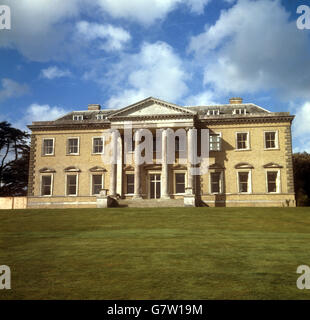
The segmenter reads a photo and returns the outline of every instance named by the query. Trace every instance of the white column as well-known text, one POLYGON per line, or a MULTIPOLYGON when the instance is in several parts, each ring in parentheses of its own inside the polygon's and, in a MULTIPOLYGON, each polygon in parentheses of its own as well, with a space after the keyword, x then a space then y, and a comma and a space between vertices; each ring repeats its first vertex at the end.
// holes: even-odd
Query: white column
POLYGON ((123 147, 122 138, 120 135, 117 139, 117 146, 118 150, 117 159, 117 182, 116 186, 117 194, 119 194, 122 198, 123 191, 123 187, 122 183, 123 179, 123 147))
POLYGON ((138 144, 140 140, 140 133, 138 129, 135 133, 135 141, 134 160, 134 194, 133 198, 136 199, 140 199, 142 198, 141 193, 141 171, 140 173, 141 167, 139 161, 140 155, 138 151, 138 144))
POLYGON ((116 196, 116 187, 117 171, 116 173, 117 165, 117 133, 116 131, 112 131, 111 138, 111 146, 112 156, 111 154, 112 159, 111 163, 110 182, 110 196, 116 196))
POLYGON ((167 129, 164 129, 162 132, 162 163, 161 182, 161 198, 164 199, 170 199, 169 192, 168 193, 169 187, 169 176, 168 165, 167 158, 168 160, 167 151, 167 137, 168 133, 167 129))
POLYGON ((192 165, 191 160, 192 162, 193 146, 193 128, 192 130, 191 128, 187 130, 187 162, 187 188, 191 188, 194 193, 194 178, 191 171, 192 165))

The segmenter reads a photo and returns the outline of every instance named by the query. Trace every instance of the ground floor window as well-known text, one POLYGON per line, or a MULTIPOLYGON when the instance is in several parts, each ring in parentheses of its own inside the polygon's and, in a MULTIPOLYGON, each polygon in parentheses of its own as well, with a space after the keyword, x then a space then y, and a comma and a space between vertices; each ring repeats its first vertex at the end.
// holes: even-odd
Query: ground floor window
POLYGON ((134 194, 134 174, 126 174, 126 193, 129 194, 134 194))
POLYGON ((250 188, 250 172, 238 172, 238 177, 239 193, 249 193, 251 191, 250 188))
POLYGON ((101 189, 103 189, 103 175, 101 174, 96 174, 92 176, 92 194, 95 195, 99 194, 101 189))
POLYGON ((267 171, 267 192, 270 193, 275 193, 279 192, 279 188, 280 184, 279 179, 279 171, 267 171))
POLYGON ((176 185, 175 186, 177 195, 179 193, 185 193, 185 173, 175 173, 175 181, 176 185))
POLYGON ((67 195, 69 196, 73 195, 77 195, 77 176, 76 174, 74 175, 67 175, 67 195))
POLYGON ((211 172, 210 175, 210 183, 211 193, 221 193, 221 172, 211 172))
POLYGON ((41 195, 44 196, 48 196, 52 195, 52 175, 44 175, 43 177, 42 175, 41 195))

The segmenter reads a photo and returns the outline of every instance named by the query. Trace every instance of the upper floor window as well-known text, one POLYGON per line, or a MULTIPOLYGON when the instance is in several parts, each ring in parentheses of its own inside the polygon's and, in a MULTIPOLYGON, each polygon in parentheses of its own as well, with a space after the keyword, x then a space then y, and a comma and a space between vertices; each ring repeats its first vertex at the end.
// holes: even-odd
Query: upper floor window
POLYGON ((213 110, 208 110, 207 113, 207 115, 219 115, 220 114, 220 110, 218 109, 211 109, 213 110))
POLYGON ((209 150, 212 151, 220 151, 221 149, 221 134, 219 133, 213 133, 209 135, 209 150))
POLYGON ((234 109, 233 112, 233 114, 237 115, 246 114, 246 109, 234 109))
POLYGON ((79 138, 68 138, 67 145, 67 154, 74 155, 78 155, 79 153, 79 138))
POLYGON ((50 138, 48 139, 43 139, 43 155, 54 155, 54 138, 50 138))
POLYGON ((96 154, 102 154, 104 150, 104 141, 103 137, 97 137, 93 138, 93 153, 96 154))
POLYGON ((249 149, 249 134, 248 132, 244 132, 242 133, 238 132, 237 134, 236 132, 236 149, 239 150, 245 150, 249 149))
POLYGON ((278 148, 278 142, 277 135, 277 131, 269 131, 264 133, 265 144, 265 148, 268 149, 274 149, 278 148))
POLYGON ((52 194, 52 175, 43 175, 41 179, 41 195, 44 196, 51 196, 52 194))
POLYGON ((83 120, 83 115, 73 115, 73 120, 79 121, 83 120))
POLYGON ((250 171, 242 171, 238 172, 238 189, 239 193, 250 193, 251 191, 251 178, 250 171))

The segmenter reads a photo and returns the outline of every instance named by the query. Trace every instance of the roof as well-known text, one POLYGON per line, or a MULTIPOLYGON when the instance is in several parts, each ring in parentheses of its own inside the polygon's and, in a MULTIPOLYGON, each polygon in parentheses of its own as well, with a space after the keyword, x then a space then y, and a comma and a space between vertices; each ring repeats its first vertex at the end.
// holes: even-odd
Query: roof
POLYGON ((49 127, 51 128, 67 126, 89 126, 90 124, 97 125, 109 125, 111 121, 119 119, 141 119, 161 116, 164 118, 172 115, 174 117, 185 116, 205 121, 209 119, 212 121, 216 120, 221 121, 227 121, 241 119, 254 119, 258 120, 264 118, 268 119, 276 117, 282 119, 293 120, 294 116, 292 116, 287 112, 272 112, 253 103, 227 104, 223 104, 200 106, 181 106, 155 98, 150 97, 130 105, 116 110, 109 109, 95 110, 73 111, 53 121, 42 121, 34 122, 28 127, 32 129, 40 127, 49 127), (84 120, 73 120, 73 115, 82 115, 84 120), (97 119, 97 115, 103 115, 103 119, 97 119), (145 108, 149 108, 147 114, 143 112, 145 108), (157 109, 152 107, 152 104, 157 105, 157 109), (158 110, 163 110, 163 113, 158 113, 158 110), (234 110, 242 110, 237 112, 234 110), (212 110, 216 110, 214 113, 212 110))

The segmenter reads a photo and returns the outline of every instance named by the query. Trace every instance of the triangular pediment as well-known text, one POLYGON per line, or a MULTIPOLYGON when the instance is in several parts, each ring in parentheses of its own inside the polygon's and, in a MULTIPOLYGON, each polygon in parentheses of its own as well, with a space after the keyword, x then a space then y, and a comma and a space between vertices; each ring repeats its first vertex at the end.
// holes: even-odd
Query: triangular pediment
POLYGON ((146 99, 112 113, 109 117, 109 119, 120 118, 132 118, 164 116, 192 116, 196 113, 186 108, 157 99, 153 98, 146 99))
POLYGON ((266 168, 282 168, 284 167, 279 164, 272 162, 269 163, 264 165, 263 167, 266 168))

